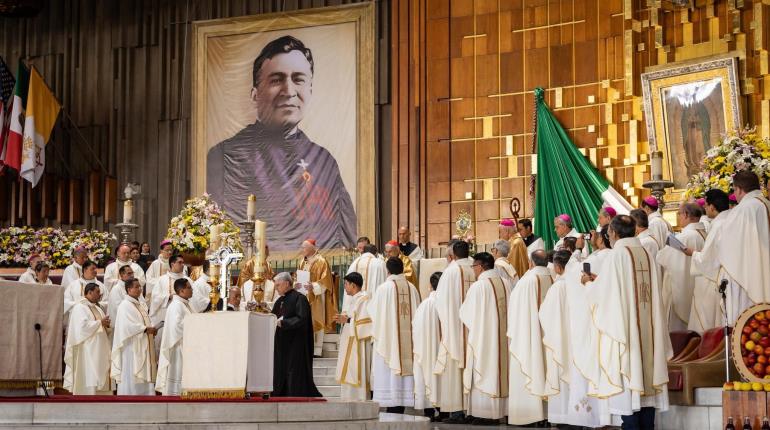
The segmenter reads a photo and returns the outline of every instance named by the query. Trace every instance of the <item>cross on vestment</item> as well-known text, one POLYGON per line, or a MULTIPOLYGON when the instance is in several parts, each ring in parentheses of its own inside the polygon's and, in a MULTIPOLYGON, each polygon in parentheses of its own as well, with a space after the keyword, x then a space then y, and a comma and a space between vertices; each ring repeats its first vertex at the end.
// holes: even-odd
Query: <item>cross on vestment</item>
POLYGON ((311 164, 302 159, 301 159, 299 163, 296 164, 303 169, 302 177, 306 181, 304 182, 308 182, 312 179, 312 175, 308 172, 307 167, 311 164))

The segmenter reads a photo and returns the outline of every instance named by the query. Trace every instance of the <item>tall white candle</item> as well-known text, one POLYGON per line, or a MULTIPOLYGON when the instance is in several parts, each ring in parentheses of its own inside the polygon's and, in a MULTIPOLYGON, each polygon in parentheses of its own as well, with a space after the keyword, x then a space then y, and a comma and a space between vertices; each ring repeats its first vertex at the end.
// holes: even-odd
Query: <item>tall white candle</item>
POLYGON ((256 199, 255 195, 252 194, 248 196, 247 203, 247 221, 251 221, 255 219, 256 215, 256 199))
POLYGON ((260 220, 256 220, 255 223, 255 239, 255 244, 257 247, 259 258, 259 267, 261 267, 265 260, 266 238, 266 223, 260 220))
POLYGON ((653 180, 662 180, 662 152, 656 151, 651 154, 651 176, 653 180))
POLYGON ((128 224, 132 223, 133 217, 133 201, 129 199, 128 199, 124 201, 123 216, 123 223, 128 224))

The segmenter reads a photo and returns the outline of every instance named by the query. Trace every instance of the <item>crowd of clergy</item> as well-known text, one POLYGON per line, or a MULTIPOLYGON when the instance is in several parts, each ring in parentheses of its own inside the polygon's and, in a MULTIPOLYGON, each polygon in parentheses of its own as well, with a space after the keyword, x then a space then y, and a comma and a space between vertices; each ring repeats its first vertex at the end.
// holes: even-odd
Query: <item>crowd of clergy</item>
POLYGON ((553 251, 546 252, 543 241, 533 234, 531 220, 501 220, 499 239, 488 252, 470 253, 469 244, 459 239, 447 244, 447 268, 430 276, 431 291, 422 301, 412 276, 422 254, 410 256, 401 239, 387 244, 384 262, 366 239, 359 246, 361 255, 353 262, 344 281, 346 294, 342 311, 334 317, 342 327, 337 372, 343 399, 357 400, 372 399, 393 413, 412 407, 446 423, 496 424, 505 419, 510 425, 562 424, 583 427, 621 425, 624 429, 653 428, 656 410, 668 410, 668 361, 673 355, 669 332, 684 329, 700 332, 727 324, 733 325, 741 312, 756 303, 770 302, 770 203, 761 192, 759 177, 745 170, 733 176, 733 195, 710 189, 702 200, 683 203, 676 209, 677 233, 663 217, 656 197, 644 198, 641 207, 624 214, 609 206, 598 211, 596 230, 578 232, 569 213, 551 220, 558 238, 553 251))
MULTIPOLYGON (((301 244, 297 272, 307 272, 300 282, 286 273, 276 274, 273 313, 277 315, 275 395, 319 395, 312 381, 312 358, 321 356, 324 335, 341 327, 337 375, 343 400, 373 400, 396 414, 408 408, 423 410, 426 416, 449 423, 495 424, 503 420, 515 425, 563 424, 590 427, 621 425, 625 428, 652 428, 656 410, 668 410, 667 361, 672 355, 669 331, 687 329, 700 332, 734 322, 742 311, 756 303, 770 302, 770 203, 763 195, 757 175, 743 171, 733 176, 733 196, 718 190, 707 191, 705 199, 681 204, 676 212, 678 232, 663 218, 656 198, 645 198, 640 208, 623 215, 610 206, 599 209, 596 230, 577 232, 568 213, 551 220, 558 238, 553 251, 546 251, 544 241, 533 234, 533 221, 502 219, 492 251, 472 254, 469 242, 451 239, 446 250, 447 268, 430 275, 430 291, 421 298, 416 279, 423 253, 403 226, 381 252, 364 237, 358 239, 358 254, 345 275, 341 311, 330 265, 310 239, 301 244)), ((210 310, 208 278, 205 272, 191 281, 182 256, 172 253, 172 243, 163 241, 157 258, 145 269, 131 259, 131 246, 120 245, 116 260, 105 268, 103 283, 97 279, 96 266, 80 248, 73 253, 73 263, 64 271, 64 316, 66 336, 64 388, 75 394, 177 395, 181 392, 183 321, 188 314, 210 310)), ((227 310, 241 310, 243 297, 250 298, 256 257, 241 268, 241 280, 228 294, 227 310)), ((20 282, 39 282, 40 257, 34 257, 20 282)))

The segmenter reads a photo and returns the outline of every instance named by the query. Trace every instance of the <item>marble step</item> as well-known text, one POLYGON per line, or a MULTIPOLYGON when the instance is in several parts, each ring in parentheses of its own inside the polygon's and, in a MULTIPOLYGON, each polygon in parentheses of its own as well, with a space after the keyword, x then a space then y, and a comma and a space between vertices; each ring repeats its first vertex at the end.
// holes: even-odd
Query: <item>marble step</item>
POLYGON ((327 375, 314 376, 314 383, 318 386, 337 386, 339 385, 336 379, 336 375, 332 374, 327 375))
POLYGON ((314 377, 319 376, 325 376, 334 375, 336 371, 336 367, 332 368, 333 367, 313 367, 313 373, 314 377))
POLYGON ((332 334, 327 333, 325 334, 324 335, 324 343, 339 343, 339 334, 334 333, 332 334))
POLYGON ((335 368, 337 363, 337 358, 314 358, 313 361, 313 366, 316 367, 330 367, 335 368))
POLYGON ((340 385, 326 386, 317 385, 317 388, 322 395, 326 398, 340 398, 340 385))
POLYGON ((325 358, 334 358, 336 361, 336 359, 338 356, 338 351, 334 350, 323 350, 322 353, 322 357, 325 358))

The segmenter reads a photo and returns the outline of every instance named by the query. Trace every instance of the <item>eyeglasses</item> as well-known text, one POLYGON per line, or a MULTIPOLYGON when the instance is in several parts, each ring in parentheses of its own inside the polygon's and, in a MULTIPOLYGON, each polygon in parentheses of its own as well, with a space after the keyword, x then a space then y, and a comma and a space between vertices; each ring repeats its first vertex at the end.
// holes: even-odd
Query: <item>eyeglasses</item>
POLYGON ((472 267, 480 267, 481 265, 477 263, 475 263, 470 266, 472 267))

